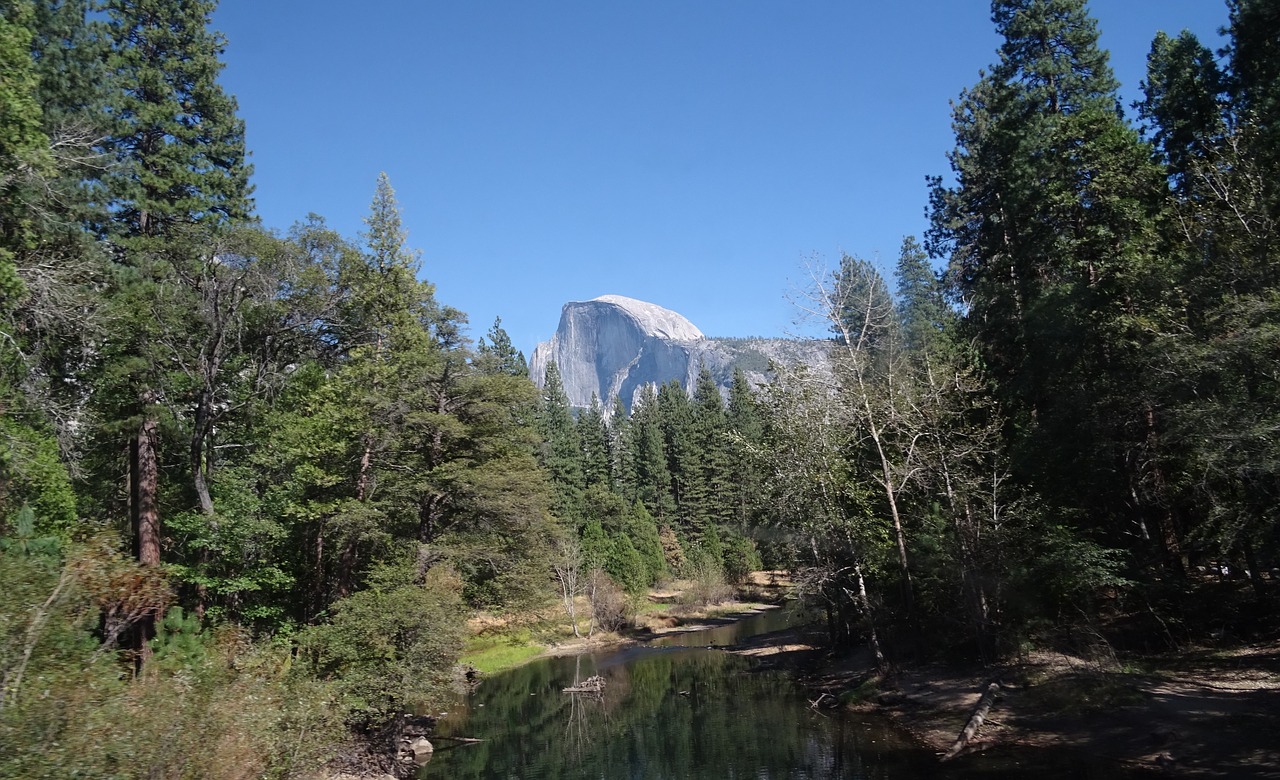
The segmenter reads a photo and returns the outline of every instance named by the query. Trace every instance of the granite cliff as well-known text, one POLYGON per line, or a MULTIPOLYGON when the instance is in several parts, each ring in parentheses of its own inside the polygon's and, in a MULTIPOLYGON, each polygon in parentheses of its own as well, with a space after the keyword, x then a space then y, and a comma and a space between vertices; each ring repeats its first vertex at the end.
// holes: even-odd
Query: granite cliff
POLYGON ((616 295, 606 295, 587 301, 565 303, 557 330, 551 339, 536 346, 529 368, 536 382, 542 383, 548 362, 556 361, 571 406, 588 407, 593 393, 607 408, 619 396, 629 407, 643 386, 678 380, 687 388, 692 387, 701 366, 705 365, 723 390, 731 384, 735 369, 741 368, 754 386, 767 381, 770 361, 783 365, 807 364, 821 372, 830 371, 826 341, 758 338, 709 339, 690 321, 678 313, 650 303, 616 295))

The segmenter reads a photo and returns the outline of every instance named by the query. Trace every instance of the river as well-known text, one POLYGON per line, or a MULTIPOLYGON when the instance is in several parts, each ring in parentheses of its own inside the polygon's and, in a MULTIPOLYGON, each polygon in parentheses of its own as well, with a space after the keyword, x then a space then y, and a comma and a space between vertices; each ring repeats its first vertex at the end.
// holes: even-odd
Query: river
POLYGON ((419 779, 457 780, 486 778, 628 780, 752 778, 756 780, 827 778, 903 779, 908 778, 1098 778, 1115 776, 1086 766, 1055 764, 1033 768, 1016 759, 964 761, 945 766, 884 719, 849 713, 812 711, 790 673, 760 668, 756 662, 714 648, 781 627, 788 617, 775 610, 711 631, 685 634, 606 654, 542 659, 484 680, 475 690, 440 717, 436 732, 441 735, 481 738, 484 743, 461 745, 437 737, 434 758, 419 770, 419 779), (562 693, 562 689, 597 674, 607 681, 601 696, 562 693))

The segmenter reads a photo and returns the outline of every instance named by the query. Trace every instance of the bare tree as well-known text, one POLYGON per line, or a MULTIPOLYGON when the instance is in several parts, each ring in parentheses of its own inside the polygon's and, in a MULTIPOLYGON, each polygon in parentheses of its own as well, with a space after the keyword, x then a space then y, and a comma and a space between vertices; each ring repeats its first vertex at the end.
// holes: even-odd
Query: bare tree
MULTIPOLYGON (((560 589, 563 605, 572 626, 575 637, 581 637, 576 614, 576 600, 584 591, 582 573, 583 561, 581 548, 577 539, 571 535, 565 534, 556 538, 554 542, 552 564, 555 577, 560 589)), ((595 628, 593 620, 591 628, 595 628)))
POLYGON ((920 445, 925 435, 915 404, 914 388, 899 342, 900 334, 894 304, 883 278, 870 263, 845 254, 837 273, 811 272, 811 289, 801 308, 809 315, 827 323, 836 336, 834 365, 839 386, 839 402, 849 411, 848 421, 867 441, 878 470, 873 478, 883 496, 893 528, 904 599, 909 607, 912 597, 912 579, 901 496, 920 471, 920 445))

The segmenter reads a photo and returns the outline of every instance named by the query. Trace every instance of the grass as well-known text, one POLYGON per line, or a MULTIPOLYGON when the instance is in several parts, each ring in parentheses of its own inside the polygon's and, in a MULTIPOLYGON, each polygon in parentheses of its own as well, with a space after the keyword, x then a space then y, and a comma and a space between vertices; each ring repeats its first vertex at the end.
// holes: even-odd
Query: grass
POLYGON ((510 632, 498 633, 490 633, 474 636, 467 640, 460 662, 471 666, 484 674, 491 674, 516 667, 541 654, 545 648, 543 644, 537 642, 528 628, 510 632))

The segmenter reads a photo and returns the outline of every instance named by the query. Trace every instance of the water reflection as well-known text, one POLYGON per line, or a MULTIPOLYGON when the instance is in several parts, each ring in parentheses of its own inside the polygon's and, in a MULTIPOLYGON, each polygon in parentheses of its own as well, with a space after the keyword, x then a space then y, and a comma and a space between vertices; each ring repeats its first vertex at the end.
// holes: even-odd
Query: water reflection
POLYGON ((752 673, 749 661, 726 653, 678 648, 651 649, 619 664, 617 657, 580 657, 537 662, 486 681, 472 697, 468 711, 441 720, 440 733, 487 739, 483 744, 440 750, 419 776, 426 778, 778 778, 909 777, 928 760, 888 728, 813 713, 787 677, 778 673, 752 673), (561 693, 560 689, 594 674, 602 675, 608 683, 601 697, 561 693))
POLYGON ((437 724, 438 734, 485 739, 483 743, 462 746, 438 739, 432 763, 419 769, 419 778, 453 779, 486 778, 629 780, 753 778, 757 780, 849 778, 880 780, 915 778, 1023 778, 1079 780, 1122 777, 1114 767, 1091 765, 1073 753, 1054 753, 1043 749, 990 753, 944 765, 883 719, 846 713, 821 713, 811 710, 793 679, 786 672, 761 670, 750 660, 715 649, 760 633, 786 627, 795 618, 782 610, 774 610, 713 631, 679 635, 615 653, 540 660, 486 680, 437 724), (607 683, 600 696, 561 692, 596 674, 607 683))

